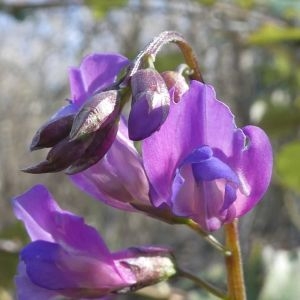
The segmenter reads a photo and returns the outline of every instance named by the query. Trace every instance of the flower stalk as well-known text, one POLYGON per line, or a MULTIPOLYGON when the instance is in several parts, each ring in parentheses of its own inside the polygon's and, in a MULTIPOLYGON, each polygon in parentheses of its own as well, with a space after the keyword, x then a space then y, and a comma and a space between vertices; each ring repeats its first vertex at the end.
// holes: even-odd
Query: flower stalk
POLYGON ((224 225, 226 245, 226 248, 231 252, 231 256, 225 256, 225 258, 227 273, 228 300, 246 300, 246 293, 245 289, 243 269, 241 253, 238 231, 238 223, 237 219, 230 223, 224 225))
POLYGON ((192 48, 189 44, 178 32, 172 31, 164 31, 153 39, 139 54, 136 58, 131 67, 126 78, 130 78, 135 73, 142 67, 146 67, 143 65, 148 62, 150 56, 151 61, 155 61, 155 58, 157 54, 164 45, 171 43, 175 43, 180 49, 183 55, 187 65, 191 68, 192 74, 190 75, 191 79, 199 81, 204 82, 197 59, 195 54, 192 48))
POLYGON ((208 292, 221 299, 226 299, 226 294, 222 291, 212 285, 204 280, 188 272, 181 269, 177 269, 177 276, 180 276, 190 280, 196 285, 202 289, 204 289, 208 291, 208 292))
POLYGON ((221 252, 226 256, 230 256, 231 254, 230 250, 226 249, 226 247, 219 242, 214 236, 204 231, 197 223, 190 219, 188 219, 184 224, 201 236, 205 240, 216 249, 221 252))

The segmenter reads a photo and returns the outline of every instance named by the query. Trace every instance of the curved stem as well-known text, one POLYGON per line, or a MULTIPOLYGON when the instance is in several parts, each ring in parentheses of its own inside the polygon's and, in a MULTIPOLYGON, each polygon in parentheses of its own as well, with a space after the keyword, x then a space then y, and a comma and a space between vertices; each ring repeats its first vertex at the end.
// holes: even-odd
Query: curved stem
POLYGON ((175 43, 179 47, 182 52, 184 57, 187 64, 192 70, 191 78, 199 81, 204 82, 196 56, 192 48, 184 38, 178 33, 174 31, 164 31, 152 40, 139 54, 133 63, 128 73, 127 78, 129 78, 145 63, 145 59, 150 56, 152 59, 154 61, 157 54, 162 47, 167 44, 171 43, 175 43))
POLYGON ((236 219, 234 222, 224 225, 226 245, 226 247, 231 253, 231 255, 225 257, 227 271, 228 291, 228 299, 233 300, 246 300, 246 293, 245 289, 243 269, 241 253, 239 241, 238 228, 238 222, 236 219))
POLYGON ((226 299, 226 294, 220 290, 209 283, 190 273, 181 269, 177 269, 177 276, 180 276, 188 279, 192 281, 199 287, 206 290, 210 293, 221 299, 226 299))

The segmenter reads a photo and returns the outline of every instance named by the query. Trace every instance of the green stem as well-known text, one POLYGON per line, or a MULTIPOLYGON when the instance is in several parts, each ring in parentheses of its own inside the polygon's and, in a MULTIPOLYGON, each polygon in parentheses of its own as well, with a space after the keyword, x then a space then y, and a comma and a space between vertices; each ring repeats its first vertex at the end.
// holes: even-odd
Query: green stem
POLYGON ((188 279, 192 281, 199 287, 208 291, 208 292, 221 299, 226 299, 226 294, 220 290, 209 283, 190 273, 181 269, 177 269, 177 275, 188 279))
POLYGON ((237 218, 234 222, 224 225, 226 245, 226 247, 231 253, 231 255, 225 257, 226 267, 227 270, 228 300, 246 300, 246 293, 245 289, 243 269, 241 253, 239 241, 238 228, 238 223, 237 218))
POLYGON ((164 31, 152 40, 139 54, 133 63, 128 73, 127 78, 130 78, 139 68, 143 67, 149 56, 154 61, 157 54, 164 45, 171 43, 175 43, 180 49, 185 59, 186 63, 192 70, 191 79, 197 80, 203 82, 204 82, 196 56, 192 48, 184 38, 178 33, 174 31, 164 31))

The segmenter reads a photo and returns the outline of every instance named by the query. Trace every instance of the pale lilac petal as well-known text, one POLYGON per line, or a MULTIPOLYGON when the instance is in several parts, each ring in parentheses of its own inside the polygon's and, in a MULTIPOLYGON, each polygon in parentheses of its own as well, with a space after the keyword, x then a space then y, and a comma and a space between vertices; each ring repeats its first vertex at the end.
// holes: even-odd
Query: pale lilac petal
POLYGON ((32 241, 39 240, 54 241, 52 236, 48 229, 52 223, 52 211, 61 211, 57 205, 53 200, 52 197, 44 186, 40 185, 37 185, 32 188, 24 193, 18 196, 13 199, 13 203, 14 213, 18 219, 24 222, 27 231, 32 241))
POLYGON ((199 199, 197 189, 196 181, 194 180, 194 176, 190 165, 185 165, 179 170, 178 168, 172 186, 172 194, 171 203, 172 211, 175 215, 185 217, 190 217, 196 213, 198 214, 202 213, 201 210, 200 202, 203 199, 199 199))
POLYGON ((85 57, 81 64, 79 68, 71 68, 69 72, 70 88, 71 89, 72 101, 77 104, 80 105, 95 92, 103 89, 112 85, 120 71, 129 64, 128 59, 121 55, 112 53, 105 54, 93 54, 85 57))
POLYGON ((132 142, 128 139, 127 132, 127 128, 123 121, 121 121, 116 140, 114 142, 104 158, 98 163, 86 170, 70 177, 73 183, 85 192, 89 194, 93 197, 114 207, 129 211, 136 211, 129 203, 133 202, 143 204, 150 205, 149 196, 148 197, 149 188, 147 179, 139 156, 132 142))
POLYGON ((235 202, 236 216, 240 216, 246 213, 256 205, 262 198, 267 189, 271 179, 272 171, 272 165, 273 161, 272 156, 272 147, 268 138, 264 131, 258 127, 252 126, 247 126, 242 129, 247 138, 245 147, 236 162, 237 173, 241 182, 241 186, 238 192, 237 201, 235 202))
POLYGON ((223 150, 219 155, 232 156, 232 142, 234 133, 237 129, 234 123, 234 118, 228 107, 216 99, 215 92, 211 86, 194 81, 192 81, 190 88, 182 97, 179 103, 171 103, 169 115, 165 122, 159 130, 143 141, 142 150, 144 164, 147 175, 155 190, 153 201, 156 206, 170 199, 172 181, 175 175, 175 171, 181 161, 191 153, 194 149, 204 145, 209 145, 213 150, 216 148, 223 150))

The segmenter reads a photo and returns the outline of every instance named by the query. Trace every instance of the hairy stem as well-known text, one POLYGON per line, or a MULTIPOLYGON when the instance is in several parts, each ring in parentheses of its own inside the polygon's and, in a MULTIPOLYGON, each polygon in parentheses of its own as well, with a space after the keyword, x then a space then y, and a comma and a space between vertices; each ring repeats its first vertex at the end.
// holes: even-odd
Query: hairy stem
POLYGON ((209 283, 190 273, 181 269, 177 269, 177 275, 185 278, 190 280, 199 287, 208 291, 208 292, 221 299, 226 299, 226 294, 220 290, 209 283))
POLYGON ((233 300, 246 300, 246 293, 245 289, 243 269, 241 253, 239 241, 238 228, 238 222, 236 219, 233 223, 225 224, 224 228, 225 232, 226 247, 231 253, 231 255, 225 257, 226 267, 227 271, 228 299, 233 300))
POLYGON ((140 68, 144 66, 144 64, 148 57, 151 57, 154 62, 155 58, 160 49, 165 45, 171 43, 175 43, 180 49, 185 59, 186 63, 192 70, 192 74, 190 75, 191 79, 197 80, 203 82, 204 82, 196 56, 192 48, 186 40, 178 33, 174 31, 164 31, 152 40, 139 54, 133 63, 128 73, 127 77, 129 78, 140 68))

